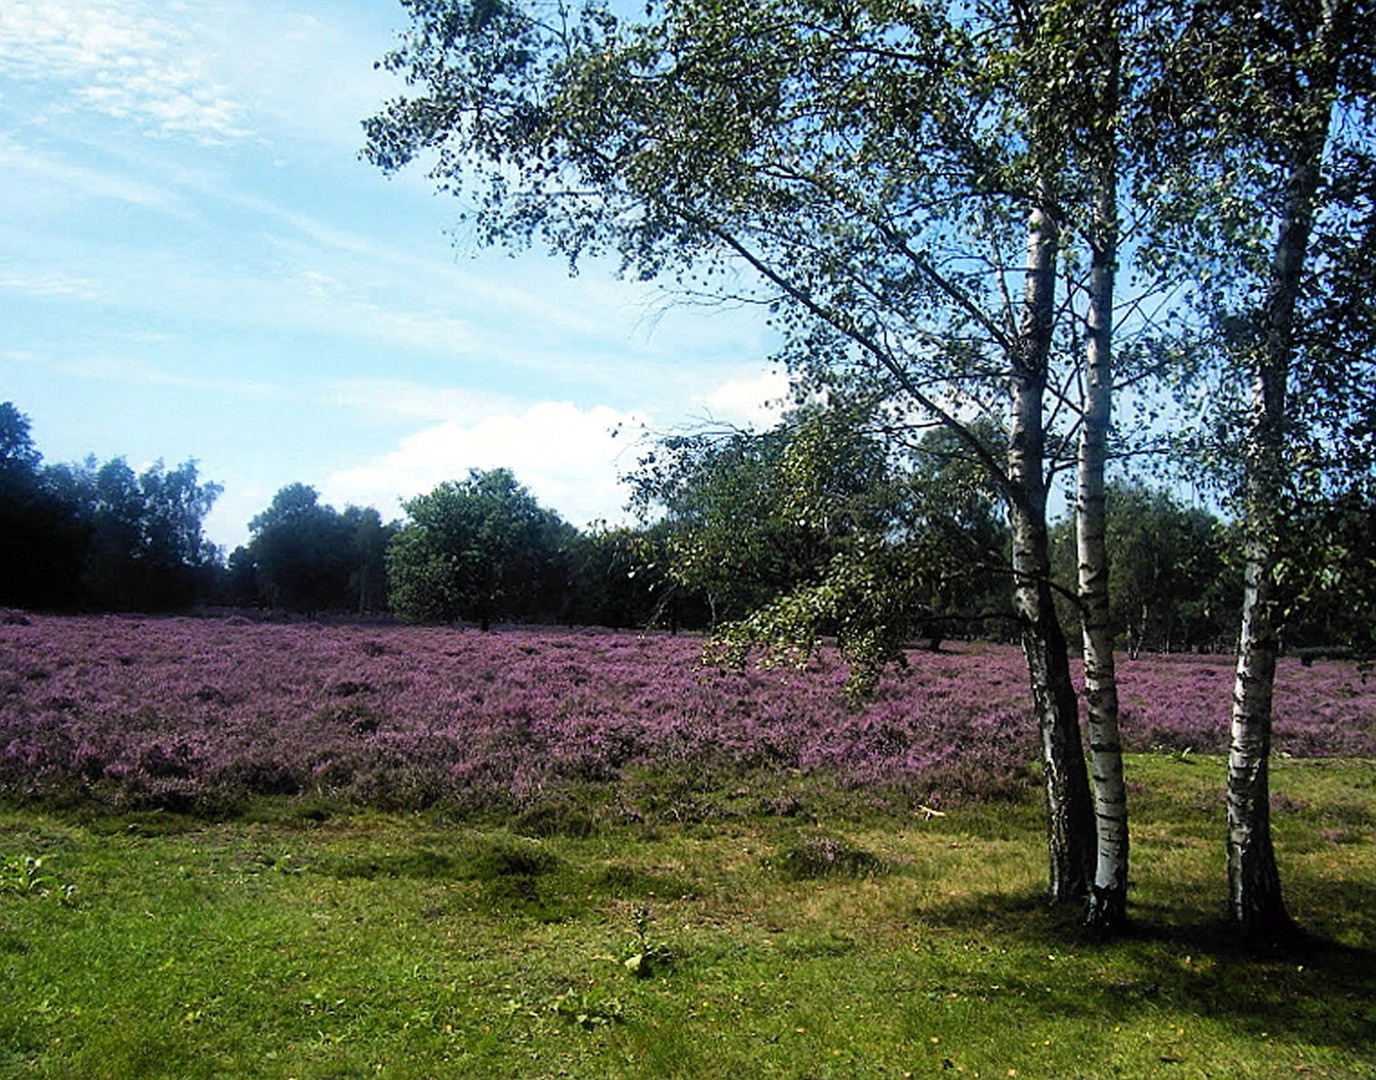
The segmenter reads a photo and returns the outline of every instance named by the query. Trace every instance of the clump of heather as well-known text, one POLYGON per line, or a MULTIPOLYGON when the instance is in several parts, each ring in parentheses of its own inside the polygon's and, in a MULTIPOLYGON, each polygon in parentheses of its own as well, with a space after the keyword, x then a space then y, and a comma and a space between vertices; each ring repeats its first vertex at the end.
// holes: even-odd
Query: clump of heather
MULTIPOLYGON (((229 810, 254 795, 322 795, 395 810, 433 805, 521 811, 590 785, 616 789, 647 772, 728 782, 734 777, 814 777, 857 792, 886 793, 933 806, 1025 790, 1036 747, 1022 660, 1016 649, 969 645, 939 654, 914 653, 906 676, 887 678, 863 708, 848 704, 845 669, 825 653, 806 671, 705 668, 699 639, 589 631, 517 630, 488 634, 449 628, 258 624, 232 620, 25 617, 0 623, 0 794, 21 799, 73 796, 119 807, 160 807, 205 813, 229 810)), ((1130 747, 1226 747, 1230 667, 1209 658, 1164 658, 1123 663, 1124 732, 1130 747)), ((1277 701, 1277 750, 1294 754, 1374 754, 1376 697, 1346 665, 1283 666, 1277 701)))
MULTIPOLYGON (((1119 661, 1121 724, 1126 747, 1132 750, 1164 749, 1219 753, 1228 751, 1234 668, 1233 658, 1220 656, 1170 655, 1119 661)), ((1320 661, 1308 666, 1293 658, 1281 658, 1278 664, 1273 711, 1273 747, 1276 752, 1297 757, 1376 755, 1376 680, 1365 678, 1354 664, 1320 661)))

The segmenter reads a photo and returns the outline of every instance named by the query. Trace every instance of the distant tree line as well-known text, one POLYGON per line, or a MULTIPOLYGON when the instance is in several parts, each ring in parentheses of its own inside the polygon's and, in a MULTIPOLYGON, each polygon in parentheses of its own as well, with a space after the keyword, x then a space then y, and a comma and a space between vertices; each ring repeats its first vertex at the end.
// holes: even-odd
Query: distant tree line
MULTIPOLYGON (((203 538, 202 524, 221 488, 200 478, 194 462, 136 472, 122 459, 45 466, 32 441, 27 418, 8 402, 0 412, 0 604, 36 609, 166 611, 213 604, 291 613, 385 614, 426 622, 529 622, 720 631, 724 641, 743 646, 786 625, 807 628, 795 641, 803 649, 823 636, 862 638, 876 623, 935 648, 952 638, 1014 639, 1008 532, 995 493, 963 448, 939 428, 896 450, 880 416, 857 406, 801 406, 762 434, 728 428, 662 437, 626 478, 640 525, 577 529, 543 506, 507 469, 477 470, 404 503, 405 521, 386 523, 373 508, 333 509, 304 483, 289 484, 249 523, 250 540, 226 556, 203 538)), ((1242 593, 1236 528, 1217 514, 1129 476, 1109 485, 1107 518, 1113 556, 1109 612, 1117 641, 1126 652, 1232 649, 1242 593)), ((1292 575, 1285 643, 1302 654, 1355 650, 1370 638, 1376 582, 1376 507, 1356 499, 1294 528, 1290 565, 1308 565, 1307 543, 1341 544, 1351 553, 1341 573, 1292 575)), ((1067 515, 1052 528, 1053 564, 1067 626, 1076 624, 1074 524, 1067 515)), ((866 641, 849 642, 863 659, 866 641)))
POLYGON ((240 608, 254 606, 283 611, 305 613, 345 611, 361 615, 387 611, 386 549, 397 526, 383 523, 376 509, 347 506, 342 513, 320 502, 316 490, 306 485, 294 482, 278 491, 268 508, 250 521, 250 543, 232 551, 223 569, 217 600, 240 608))

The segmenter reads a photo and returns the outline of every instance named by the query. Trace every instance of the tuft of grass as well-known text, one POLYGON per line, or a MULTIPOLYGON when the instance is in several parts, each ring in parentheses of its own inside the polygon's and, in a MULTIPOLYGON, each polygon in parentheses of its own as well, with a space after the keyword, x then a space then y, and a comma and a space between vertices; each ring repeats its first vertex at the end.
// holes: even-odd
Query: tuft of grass
POLYGON ((945 817, 830 803, 815 827, 759 809, 709 821, 634 821, 607 814, 587 836, 557 830, 539 839, 491 821, 479 827, 433 815, 334 812, 318 820, 260 807, 252 819, 161 829, 42 813, 0 810, 0 850, 44 860, 35 872, 73 890, 71 903, 0 890, 0 1077, 559 1077, 1176 1077, 1208 1075, 1370 1077, 1376 979, 1376 791, 1369 762, 1275 762, 1275 836, 1290 908, 1306 933, 1270 949, 1246 949, 1223 924, 1221 758, 1145 755, 1129 758, 1135 857, 1130 933, 1110 944, 1084 938, 1074 915, 1043 900, 1044 842, 1037 800, 951 808, 945 817))
POLYGON ((874 877, 888 872, 888 867, 884 860, 842 838, 831 836, 808 836, 797 840, 784 849, 775 861, 786 878, 796 882, 834 876, 855 878, 874 877))

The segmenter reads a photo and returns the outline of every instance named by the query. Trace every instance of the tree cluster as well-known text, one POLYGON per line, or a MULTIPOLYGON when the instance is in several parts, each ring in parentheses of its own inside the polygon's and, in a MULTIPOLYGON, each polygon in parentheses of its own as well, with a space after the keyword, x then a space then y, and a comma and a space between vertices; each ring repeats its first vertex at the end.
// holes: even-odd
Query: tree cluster
POLYGON ((1007 530, 997 511, 997 495, 942 431, 930 432, 910 449, 895 448, 882 431, 881 420, 869 406, 811 403, 798 407, 769 432, 711 431, 663 438, 631 477, 634 505, 663 512, 669 574, 676 588, 702 597, 727 654, 739 658, 757 643, 781 644, 803 657, 824 637, 834 638, 856 666, 856 689, 871 683, 884 662, 900 659, 910 640, 924 635, 935 648, 947 637, 1008 633, 1012 614, 1008 604, 1007 530))
MULTIPOLYGON (((1216 514, 1199 506, 1187 506, 1164 488, 1152 487, 1140 480, 1126 479, 1111 482, 1106 489, 1106 529, 1111 559, 1108 602, 1109 620, 1116 646, 1132 658, 1143 652, 1189 651, 1226 652, 1235 648, 1241 597, 1241 572, 1235 556, 1237 549, 1236 531, 1216 514)), ((1053 525, 1053 568, 1060 580, 1074 580, 1076 552, 1073 520, 1065 519, 1053 525)), ((1062 613, 1068 625, 1077 625, 1082 617, 1074 602, 1062 600, 1062 613)))
POLYGON ((218 484, 201 481, 194 460, 169 469, 160 462, 137 474, 121 457, 100 464, 92 457, 79 464, 44 465, 31 437, 29 420, 11 403, 0 404, 0 604, 34 608, 160 611, 184 609, 210 592, 217 565, 217 551, 202 536, 202 523, 221 490, 218 484))
POLYGON ((255 605, 291 612, 345 611, 363 615, 387 610, 386 551, 397 526, 384 524, 376 509, 348 506, 342 513, 319 502, 318 492, 306 485, 294 482, 278 491, 269 507, 250 521, 250 543, 231 552, 222 576, 221 601, 242 606, 255 605))
MULTIPOLYGON (((1117 724, 1113 547, 1131 542, 1109 533, 1108 463, 1133 433, 1112 421, 1115 400, 1157 401, 1170 383, 1199 398, 1183 416, 1197 460, 1231 481, 1220 486, 1237 523, 1241 580, 1228 835, 1233 916, 1251 933, 1285 925, 1266 812, 1271 696, 1286 592, 1319 568, 1283 538, 1286 522, 1312 507, 1327 521, 1351 488, 1369 488, 1376 451, 1370 274, 1376 183, 1376 27, 1370 6, 1350 0, 1263 4, 1218 0, 1023 2, 937 5, 875 0, 652 0, 632 19, 592 0, 577 10, 512 0, 407 0, 412 27, 382 63, 411 87, 366 124, 368 158, 389 171, 424 157, 438 186, 464 197, 479 241, 519 248, 539 244, 572 263, 614 252, 628 273, 673 282, 688 295, 762 306, 786 339, 781 357, 799 379, 821 393, 859 389, 881 403, 890 432, 936 423, 977 464, 1003 504, 1010 535, 1009 584, 1043 750, 1051 895, 1088 899, 1088 922, 1109 930, 1124 920, 1128 857, 1126 794, 1117 724), (1056 581, 1048 503, 1061 471, 1074 473, 1074 581, 1056 581), (1067 663, 1066 599, 1079 625, 1085 689, 1079 696, 1067 663)), ((811 583, 749 616, 762 636, 790 642, 843 613, 861 665, 889 654, 913 608, 865 582, 909 583, 882 560, 901 548, 821 531, 800 553, 811 583)), ((1327 542, 1312 549, 1325 566, 1344 546, 1327 542)), ((1139 616, 1137 636, 1164 633, 1139 616)))

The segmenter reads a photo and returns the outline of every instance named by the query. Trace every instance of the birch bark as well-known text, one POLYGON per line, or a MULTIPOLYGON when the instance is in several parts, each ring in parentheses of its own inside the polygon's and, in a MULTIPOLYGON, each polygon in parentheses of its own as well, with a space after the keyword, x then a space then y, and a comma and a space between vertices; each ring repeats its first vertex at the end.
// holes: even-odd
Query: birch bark
POLYGON ((1045 444, 1043 409, 1054 306, 1054 274, 1060 238, 1058 225, 1044 207, 1037 207, 1030 213, 1021 352, 1016 361, 1008 463, 1014 493, 1009 506, 1016 604, 1022 624, 1022 640, 1040 734, 1047 815, 1050 895, 1059 902, 1080 899, 1089 893, 1094 871, 1094 820, 1079 726, 1077 697, 1070 675, 1065 639, 1053 601, 1046 513, 1045 444))
POLYGON ((1110 6, 1099 29, 1105 53, 1102 100, 1097 102, 1098 123, 1091 132, 1094 193, 1083 419, 1077 465, 1076 535, 1078 560, 1078 590, 1081 607, 1085 691, 1097 833, 1096 865, 1086 918, 1087 925, 1110 933, 1125 923, 1129 852, 1128 813, 1120 742, 1114 640, 1109 601, 1109 562, 1106 538, 1105 477, 1112 412, 1113 378, 1112 344, 1114 291, 1118 243, 1116 141, 1114 129, 1118 104, 1119 51, 1117 28, 1110 6))
POLYGON ((1279 511, 1286 475, 1287 388, 1294 354, 1294 324, 1321 175, 1321 163, 1331 124, 1336 73, 1336 26, 1341 0, 1325 0, 1314 46, 1315 66, 1298 113, 1301 123, 1293 141, 1254 364, 1244 509, 1248 536, 1245 557, 1245 587, 1231 720, 1227 791, 1227 842, 1230 909, 1235 924, 1249 937, 1268 937, 1289 927, 1269 824, 1269 764, 1279 619, 1276 583, 1279 511))

